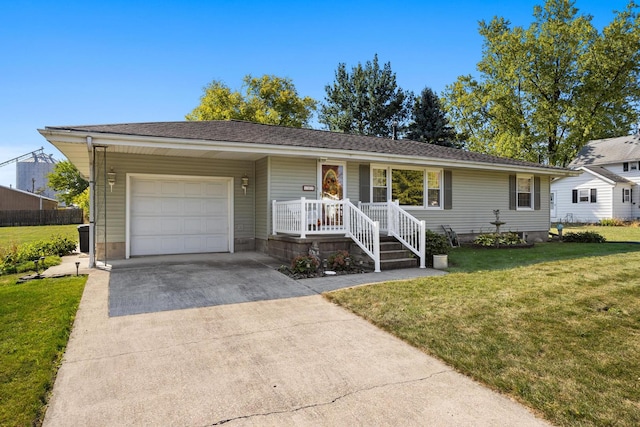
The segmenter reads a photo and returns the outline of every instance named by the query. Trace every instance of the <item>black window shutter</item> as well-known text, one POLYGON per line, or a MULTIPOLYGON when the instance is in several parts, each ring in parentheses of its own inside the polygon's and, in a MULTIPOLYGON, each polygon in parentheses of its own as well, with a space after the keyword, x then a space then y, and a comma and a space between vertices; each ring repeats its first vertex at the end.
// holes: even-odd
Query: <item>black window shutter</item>
POLYGON ((590 192, 590 202, 592 203, 596 203, 597 201, 597 189, 591 189, 590 192))
POLYGON ((624 204, 625 199, 624 201, 625 190, 626 189, 622 188, 622 201, 624 204))
POLYGON ((625 172, 629 170, 629 163, 627 162, 623 162, 623 171, 625 171, 625 172))
POLYGON ((509 178, 509 209, 511 210, 515 210, 516 208, 516 176, 514 175, 510 175, 509 178))
POLYGON ((361 202, 366 203, 370 203, 370 166, 367 164, 359 164, 359 198, 361 202))
POLYGON ((578 191, 577 189, 573 189, 572 192, 572 203, 578 203, 578 191))
POLYGON ((452 210, 452 170, 444 170, 444 199, 443 204, 445 210, 452 210))
POLYGON ((534 177, 534 210, 540 210, 541 208, 541 191, 540 185, 541 187, 540 181, 541 183, 540 177, 534 177))

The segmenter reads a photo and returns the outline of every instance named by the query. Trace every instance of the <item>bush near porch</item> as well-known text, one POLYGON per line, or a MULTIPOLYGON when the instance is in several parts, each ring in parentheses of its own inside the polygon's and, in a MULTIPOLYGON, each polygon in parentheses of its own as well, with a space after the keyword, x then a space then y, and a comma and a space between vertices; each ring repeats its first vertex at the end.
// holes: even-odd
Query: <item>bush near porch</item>
POLYGON ((555 424, 594 426, 605 425, 640 426, 640 369, 638 329, 640 322, 640 245, 624 244, 543 243, 525 251, 513 249, 490 251, 465 247, 452 251, 449 256, 454 274, 410 281, 393 282, 326 293, 328 299, 340 304, 420 349, 441 359, 463 373, 529 406, 555 424))

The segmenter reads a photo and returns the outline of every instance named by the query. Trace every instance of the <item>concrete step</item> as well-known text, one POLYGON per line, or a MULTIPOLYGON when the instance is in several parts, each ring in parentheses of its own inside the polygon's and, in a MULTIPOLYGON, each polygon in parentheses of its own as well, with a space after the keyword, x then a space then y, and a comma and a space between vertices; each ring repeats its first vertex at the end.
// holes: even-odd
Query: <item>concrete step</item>
POLYGON ((392 241, 388 241, 380 242, 380 248, 381 252, 384 251, 403 250, 405 249, 403 245, 399 242, 396 240, 392 241))
POLYGON ((409 268, 414 268, 418 266, 418 262, 417 258, 401 258, 399 259, 381 260, 381 270, 387 270, 409 268))
POLYGON ((381 250, 380 254, 381 260, 390 260, 395 259, 410 258, 412 253, 411 251, 404 249, 401 249, 397 250, 381 250))

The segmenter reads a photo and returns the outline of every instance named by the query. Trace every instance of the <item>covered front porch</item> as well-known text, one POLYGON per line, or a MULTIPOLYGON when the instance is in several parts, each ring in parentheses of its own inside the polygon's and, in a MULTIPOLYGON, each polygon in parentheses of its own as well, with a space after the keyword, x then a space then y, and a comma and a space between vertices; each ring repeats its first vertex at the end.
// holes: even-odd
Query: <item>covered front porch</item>
POLYGON ((425 221, 417 219, 401 207, 398 202, 352 203, 349 199, 337 200, 326 199, 316 200, 303 198, 295 200, 279 201, 272 201, 272 235, 289 235, 305 239, 315 236, 343 236, 352 240, 373 262, 375 272, 381 272, 380 235, 393 237, 418 258, 420 268, 426 268, 426 245, 425 241, 426 225, 425 221))

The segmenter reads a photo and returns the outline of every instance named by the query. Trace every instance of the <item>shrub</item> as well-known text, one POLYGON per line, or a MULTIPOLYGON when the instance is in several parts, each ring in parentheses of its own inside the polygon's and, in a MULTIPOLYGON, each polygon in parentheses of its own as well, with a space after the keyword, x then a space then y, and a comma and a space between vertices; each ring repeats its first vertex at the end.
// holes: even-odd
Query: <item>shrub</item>
POLYGON ((349 252, 345 250, 341 250, 333 253, 328 256, 327 261, 327 265, 329 270, 340 271, 348 270, 351 264, 351 260, 349 252))
POLYGON ((599 223, 600 226, 624 226, 625 224, 623 220, 615 218, 606 218, 600 220, 599 223))
POLYGON ((319 262, 314 258, 310 256, 298 256, 292 260, 291 265, 291 269, 294 274, 298 274, 307 275, 315 274, 319 266, 319 262))
POLYGON ((506 233, 488 233, 479 235, 475 238, 473 243, 477 245, 488 247, 493 246, 511 246, 526 243, 517 233, 511 232, 506 233))
POLYGON ((582 232, 574 232, 566 233, 563 237, 563 241, 567 242, 578 243, 603 243, 607 240, 603 236, 595 232, 589 231, 582 232))
POLYGON ((428 229, 426 232, 425 246, 426 264, 429 267, 433 267, 433 255, 444 255, 448 254, 451 248, 448 240, 446 236, 442 234, 439 234, 428 229))
POLYGON ((53 236, 48 240, 44 240, 28 244, 18 245, 13 243, 6 247, 0 249, 0 274, 12 274, 18 272, 28 271, 29 269, 33 269, 33 261, 37 260, 42 257, 47 257, 54 256, 58 257, 70 254, 75 250, 77 245, 75 240, 60 236, 53 236))

